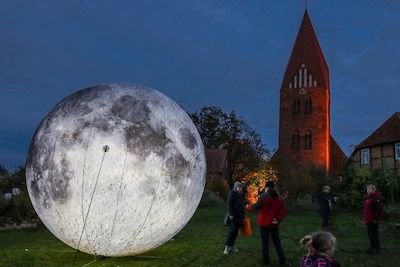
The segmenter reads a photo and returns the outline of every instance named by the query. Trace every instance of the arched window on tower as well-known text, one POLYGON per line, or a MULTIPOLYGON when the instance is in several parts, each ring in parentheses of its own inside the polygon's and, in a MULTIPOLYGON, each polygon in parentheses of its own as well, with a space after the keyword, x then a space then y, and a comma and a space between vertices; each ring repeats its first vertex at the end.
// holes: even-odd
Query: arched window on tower
POLYGON ((300 103, 301 105, 300 99, 295 99, 292 104, 292 114, 295 115, 300 114, 300 103))
POLYGON ((311 114, 312 112, 312 98, 310 97, 308 97, 305 102, 305 114, 311 114))
POLYGON ((291 148, 294 150, 296 150, 300 149, 300 136, 298 131, 295 131, 292 136, 291 148))
POLYGON ((305 135, 304 138, 305 136, 304 143, 304 149, 307 150, 311 150, 312 148, 312 133, 310 129, 305 135))

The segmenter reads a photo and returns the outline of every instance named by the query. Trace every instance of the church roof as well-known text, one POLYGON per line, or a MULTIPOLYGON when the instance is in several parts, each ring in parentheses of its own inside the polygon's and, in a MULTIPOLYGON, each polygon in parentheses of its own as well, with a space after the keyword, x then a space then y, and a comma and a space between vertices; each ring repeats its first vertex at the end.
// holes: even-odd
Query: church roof
POLYGON ((374 146, 380 144, 396 142, 400 141, 400 112, 396 112, 369 136, 358 145, 356 147, 357 149, 374 146))
POLYGON ((281 89, 289 88, 289 84, 293 82, 294 77, 298 72, 301 67, 307 68, 309 72, 305 75, 307 80, 312 75, 311 83, 305 82, 306 86, 298 86, 301 87, 306 87, 309 85, 315 86, 329 88, 329 69, 326 62, 318 41, 318 40, 307 11, 305 11, 296 39, 283 79, 281 89))

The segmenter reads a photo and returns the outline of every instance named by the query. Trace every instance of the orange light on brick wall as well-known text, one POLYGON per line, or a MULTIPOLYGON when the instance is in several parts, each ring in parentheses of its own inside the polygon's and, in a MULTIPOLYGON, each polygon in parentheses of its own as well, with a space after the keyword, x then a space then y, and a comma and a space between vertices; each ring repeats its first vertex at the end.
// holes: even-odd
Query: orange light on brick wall
POLYGON ((330 96, 329 89, 326 98, 326 105, 327 109, 326 116, 327 127, 326 132, 326 151, 325 149, 326 157, 326 172, 328 175, 330 168, 330 96))

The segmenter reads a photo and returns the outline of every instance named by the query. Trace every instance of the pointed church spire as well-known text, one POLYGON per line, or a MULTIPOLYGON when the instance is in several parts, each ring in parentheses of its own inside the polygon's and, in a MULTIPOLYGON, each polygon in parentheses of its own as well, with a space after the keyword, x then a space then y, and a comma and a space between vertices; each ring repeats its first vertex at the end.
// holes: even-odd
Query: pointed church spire
POLYGON ((329 88, 329 70, 322 52, 308 13, 306 8, 291 55, 282 81, 281 89, 292 88, 315 87, 320 87, 329 88))

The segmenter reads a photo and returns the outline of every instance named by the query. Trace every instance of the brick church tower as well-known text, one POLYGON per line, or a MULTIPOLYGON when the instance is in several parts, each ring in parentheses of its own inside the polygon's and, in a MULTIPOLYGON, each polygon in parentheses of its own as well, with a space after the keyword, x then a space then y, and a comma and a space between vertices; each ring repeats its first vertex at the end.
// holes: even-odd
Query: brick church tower
POLYGON ((339 169, 345 155, 330 134, 330 97, 329 70, 308 14, 307 11, 305 11, 288 64, 285 71, 280 91, 279 145, 278 151, 276 156, 283 160, 291 167, 308 167, 312 166, 325 169, 327 173, 339 169))

